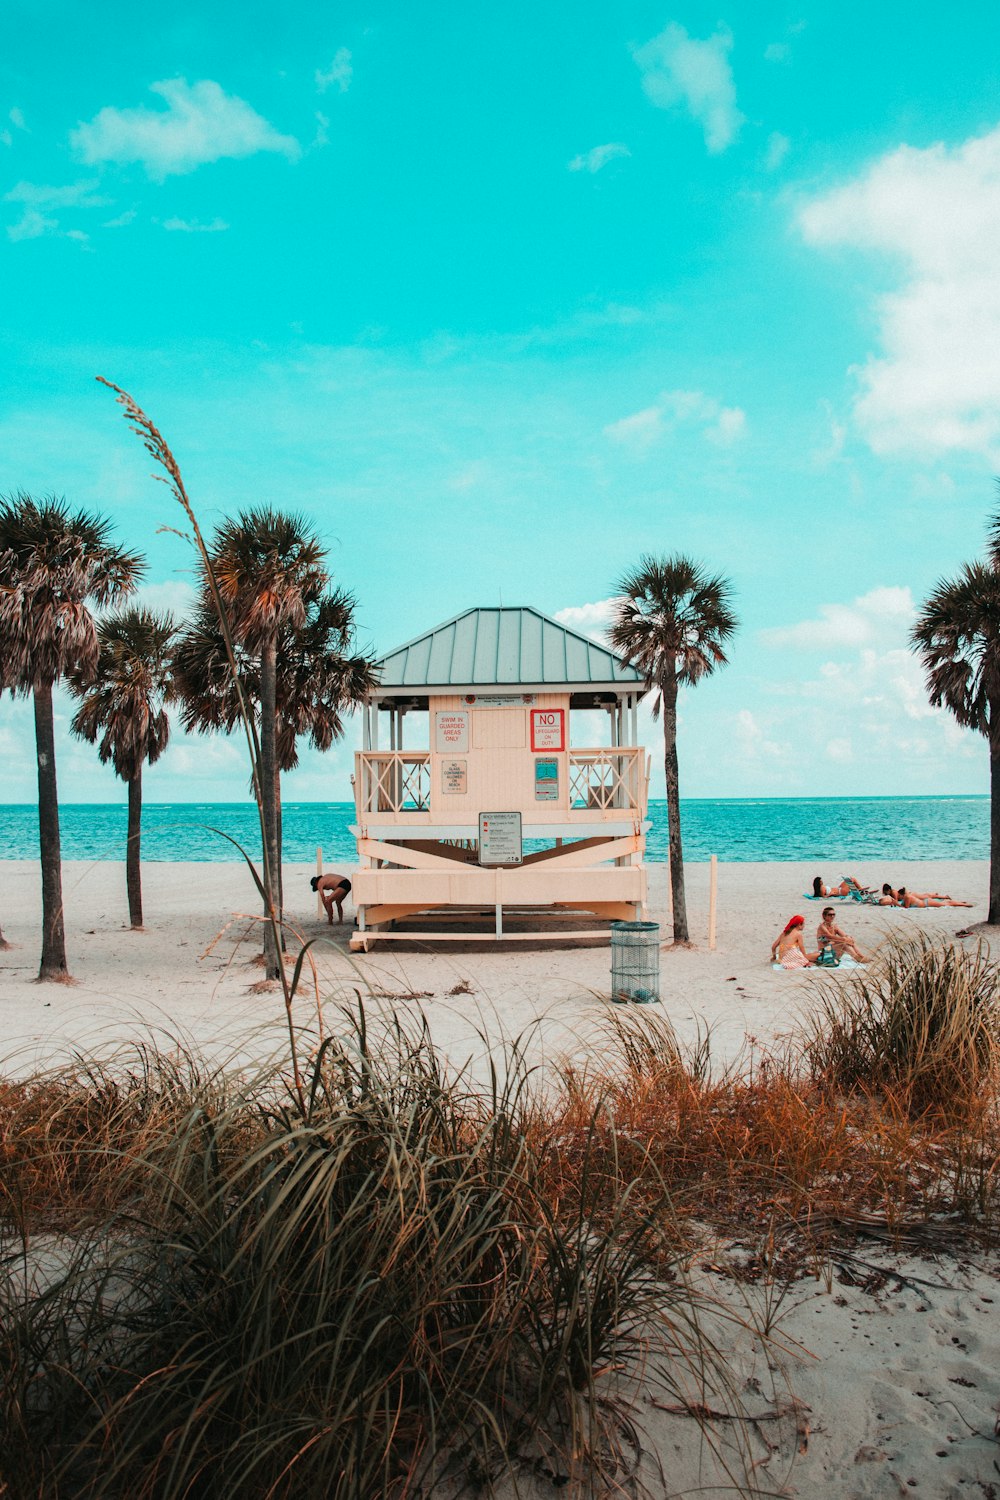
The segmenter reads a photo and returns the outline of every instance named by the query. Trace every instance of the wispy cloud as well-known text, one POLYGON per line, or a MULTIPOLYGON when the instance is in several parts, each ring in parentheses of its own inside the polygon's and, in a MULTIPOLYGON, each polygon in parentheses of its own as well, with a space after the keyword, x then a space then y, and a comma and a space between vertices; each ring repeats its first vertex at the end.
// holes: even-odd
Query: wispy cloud
POLYGON ((573 158, 568 164, 568 169, 575 172, 584 171, 592 174, 599 171, 610 162, 616 159, 631 157, 631 151, 621 142, 612 142, 597 146, 573 158))
POLYGON ((556 612, 554 618, 571 629, 588 636, 600 644, 607 645, 607 632, 611 624, 617 599, 611 597, 577 606, 571 606, 556 612))
POLYGON ((903 268, 898 288, 875 301, 881 347, 857 373, 860 386, 853 413, 870 446, 879 453, 925 453, 959 448, 1000 456, 1000 281, 996 274, 996 246, 1000 239, 1000 129, 952 147, 939 143, 924 149, 904 145, 882 157, 852 181, 813 198, 801 208, 797 221, 808 244, 881 253, 903 268))
POLYGON ((661 393, 655 404, 607 425, 603 430, 607 438, 641 456, 664 436, 681 424, 692 424, 699 427, 707 441, 726 448, 745 436, 747 428, 746 414, 741 407, 725 407, 715 398, 698 391, 675 390, 661 393))
POLYGON ((316 70, 315 81, 317 88, 321 93, 334 86, 344 93, 350 88, 353 76, 352 52, 345 47, 340 47, 335 54, 329 68, 325 70, 316 70))
POLYGON ((86 181, 56 186, 20 181, 4 195, 4 201, 21 206, 21 217, 7 228, 8 237, 13 241, 36 239, 46 234, 61 233, 73 239, 88 238, 81 230, 62 231, 53 211, 68 208, 88 209, 107 206, 110 200, 94 190, 98 187, 97 181, 86 181))
POLYGON ((768 138, 767 149, 765 159, 765 168, 769 171, 775 171, 782 165, 790 148, 790 142, 789 137, 779 132, 772 132, 768 138))
POLYGON ((767 62, 786 64, 791 61, 791 46, 786 42, 772 42, 765 47, 764 57, 767 62))
POLYGON ((792 624, 759 631, 759 640, 766 646, 788 649, 828 651, 844 647, 856 647, 876 643, 888 634, 894 639, 905 632, 916 615, 912 595, 907 587, 881 586, 855 599, 849 604, 826 604, 820 606, 816 617, 792 624))
POLYGON ((70 135, 71 148, 86 164, 140 164, 153 181, 192 172, 200 166, 223 159, 240 159, 262 152, 275 152, 295 161, 302 152, 297 140, 279 132, 244 100, 227 94, 218 83, 207 79, 190 85, 182 77, 151 84, 151 91, 165 100, 165 109, 104 107, 91 121, 80 124, 70 135))
MULTIPOLYGON (((26 132, 28 128, 23 113, 19 107, 15 106, 9 110, 7 118, 16 131, 26 132)), ((11 147, 14 141, 12 130, 3 125, 0 129, 0 145, 11 147)))
POLYGON ((702 127, 709 153, 722 152, 734 141, 745 118, 737 107, 735 86, 729 58, 733 42, 731 33, 724 28, 704 40, 693 38, 678 23, 671 23, 657 37, 632 52, 641 72, 643 88, 651 102, 659 108, 685 107, 702 127))
POLYGON ((228 230, 231 226, 220 217, 216 217, 206 223, 195 220, 188 220, 178 217, 172 217, 163 221, 162 226, 164 230, 172 232, 195 233, 216 233, 228 230))

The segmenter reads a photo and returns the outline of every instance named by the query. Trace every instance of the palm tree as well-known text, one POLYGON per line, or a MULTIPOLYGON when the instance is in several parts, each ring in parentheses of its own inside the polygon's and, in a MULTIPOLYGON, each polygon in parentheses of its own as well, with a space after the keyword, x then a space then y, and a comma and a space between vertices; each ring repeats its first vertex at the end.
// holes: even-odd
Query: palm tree
POLYGON ((144 566, 140 557, 111 544, 109 521, 83 511, 71 513, 64 501, 50 497, 39 501, 24 493, 0 500, 0 689, 33 697, 38 771, 39 824, 42 877, 43 935, 39 980, 66 979, 67 967, 61 883, 61 862, 52 696, 54 685, 72 670, 83 679, 94 677, 99 652, 96 623, 87 602, 100 606, 114 603, 134 588, 144 566))
POLYGON ((726 578, 708 575, 696 562, 682 555, 663 557, 643 555, 637 568, 621 578, 609 639, 614 649, 626 658, 644 675, 646 691, 655 691, 654 718, 662 709, 671 878, 673 898, 673 933, 675 943, 689 941, 684 882, 676 738, 678 687, 694 684, 728 661, 723 647, 736 630, 738 621, 731 607, 732 587, 726 578))
POLYGON ((176 629, 171 617, 133 606, 100 620, 98 627, 99 656, 93 682, 71 672, 70 685, 82 702, 72 722, 73 733, 94 744, 103 730, 98 752, 102 763, 112 762, 116 774, 128 783, 128 831, 126 851, 126 881, 131 927, 138 931, 143 925, 140 861, 143 763, 155 764, 169 741, 169 721, 163 704, 170 688, 169 646, 176 629))
MULTIPOLYGON (((306 622, 300 629, 285 628, 280 636, 277 655, 276 700, 276 786, 278 869, 281 862, 281 774, 298 765, 298 738, 305 735, 316 749, 325 750, 344 733, 343 712, 361 701, 374 683, 371 659, 362 654, 350 654, 354 638, 353 597, 340 589, 306 600, 306 622)), ((187 730, 231 732, 240 723, 240 706, 221 630, 211 609, 204 607, 179 637, 173 653, 173 694, 181 702, 181 722, 187 730)), ((237 645, 237 658, 244 691, 252 703, 260 704, 259 660, 237 645)))
MULTIPOLYGON (((324 748, 341 729, 340 709, 357 673, 337 648, 346 648, 353 632, 352 599, 341 592, 328 593, 324 547, 303 519, 264 508, 244 513, 220 526, 208 551, 237 650, 245 689, 258 705, 261 760, 259 796, 263 814, 265 859, 280 910, 280 771, 296 764, 295 737, 307 731, 324 748), (300 634, 309 647, 295 647, 300 634)), ((238 722, 239 704, 213 601, 206 586, 195 625, 182 637, 175 654, 175 690, 183 702, 182 720, 186 727, 230 729, 238 722)), ((278 961, 270 931, 264 931, 268 977, 278 977, 278 961)))
POLYGON ((987 920, 991 925, 1000 922, 1000 514, 992 522, 988 562, 966 564, 955 579, 940 581, 922 606, 910 639, 923 664, 931 705, 947 707, 961 725, 983 734, 989 742, 991 795, 989 905, 987 920))

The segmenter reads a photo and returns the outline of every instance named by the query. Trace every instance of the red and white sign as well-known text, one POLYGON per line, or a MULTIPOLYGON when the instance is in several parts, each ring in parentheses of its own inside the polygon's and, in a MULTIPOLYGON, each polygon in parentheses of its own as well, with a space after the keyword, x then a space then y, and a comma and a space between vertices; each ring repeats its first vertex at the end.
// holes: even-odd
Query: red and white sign
POLYGON ((468 752, 469 747, 469 714, 465 711, 450 712, 440 711, 435 714, 435 747, 438 753, 468 752))
POLYGON ((543 750, 555 750, 560 751, 565 748, 565 709, 532 709, 531 714, 531 747, 532 751, 543 750))

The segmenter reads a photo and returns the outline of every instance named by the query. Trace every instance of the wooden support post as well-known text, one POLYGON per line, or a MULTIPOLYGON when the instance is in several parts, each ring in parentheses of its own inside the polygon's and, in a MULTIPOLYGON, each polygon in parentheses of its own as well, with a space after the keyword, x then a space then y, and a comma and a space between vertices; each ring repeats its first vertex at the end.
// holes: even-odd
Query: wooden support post
POLYGON ((716 949, 716 920, 717 898, 717 871, 718 863, 717 856, 713 854, 710 860, 710 879, 708 925, 708 946, 711 951, 716 949))
MULTIPOLYGON (((323 871, 322 849, 317 845, 316 856, 317 877, 322 877, 323 871)), ((317 918, 322 919, 325 913, 321 894, 317 889, 317 918)))

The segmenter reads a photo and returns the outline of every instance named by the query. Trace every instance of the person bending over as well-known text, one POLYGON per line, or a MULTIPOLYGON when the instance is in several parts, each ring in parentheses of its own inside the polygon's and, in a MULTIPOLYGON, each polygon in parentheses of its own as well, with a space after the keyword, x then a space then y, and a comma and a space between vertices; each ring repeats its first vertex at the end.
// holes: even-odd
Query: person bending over
POLYGON ((831 944, 839 962, 845 953, 859 963, 868 963, 868 957, 862 954, 854 940, 840 928, 836 921, 834 909, 828 906, 822 913, 822 919, 817 929, 817 939, 821 947, 827 943, 831 944))
POLYGON ((334 904, 337 909, 339 923, 343 923, 343 903, 351 889, 351 882, 347 877, 331 874, 312 877, 310 882, 312 890, 319 893, 327 914, 328 923, 332 926, 334 904))
POLYGON ((771 954, 771 961, 780 963, 782 967, 788 970, 802 969, 812 964, 817 955, 807 953, 804 946, 802 934, 804 925, 804 917, 797 915, 792 917, 772 945, 771 954))
POLYGON ((896 894, 898 905, 906 908, 925 907, 972 907, 974 903, 954 900, 949 897, 939 897, 935 895, 923 895, 908 891, 905 887, 901 887, 896 894))

